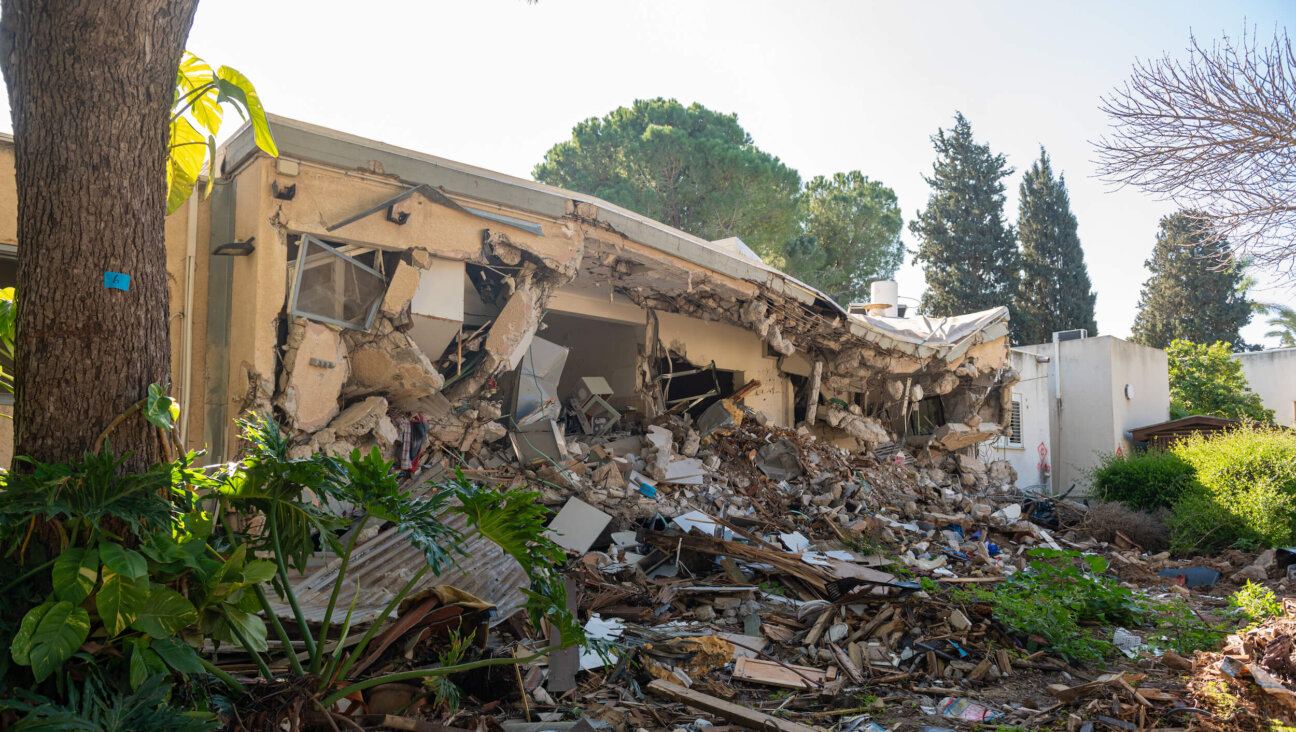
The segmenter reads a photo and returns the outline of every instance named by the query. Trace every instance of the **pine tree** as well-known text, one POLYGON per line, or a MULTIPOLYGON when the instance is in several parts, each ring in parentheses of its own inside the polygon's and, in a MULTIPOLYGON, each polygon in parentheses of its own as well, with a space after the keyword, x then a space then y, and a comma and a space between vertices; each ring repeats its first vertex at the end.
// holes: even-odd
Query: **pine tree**
POLYGON ((1022 276, 1017 298, 1017 310, 1013 329, 1016 342, 1029 344, 1049 341, 1054 331, 1083 328, 1092 336, 1097 334, 1094 308, 1097 294, 1091 290, 1091 284, 1077 232, 1077 221, 1071 210, 1064 176, 1054 177, 1048 154, 1041 147, 1041 155, 1024 177, 1020 187, 1017 231, 1021 247, 1022 276))
POLYGON ((927 286, 923 299, 923 311, 930 316, 945 316, 984 310, 1006 305, 1012 308, 1018 276, 1018 258, 1013 230, 1004 220, 1005 187, 1002 180, 1013 173, 1002 154, 993 154, 988 146, 974 142, 969 122, 958 112, 955 127, 948 133, 942 129, 931 139, 937 154, 932 175, 924 178, 933 189, 927 206, 910 225, 910 230, 921 239, 915 260, 923 262, 927 286))
POLYGON ((1132 333, 1132 341, 1157 348, 1167 348, 1176 338, 1206 345, 1221 340, 1237 350, 1245 347, 1239 332, 1250 320, 1254 308, 1245 295, 1243 269, 1228 258, 1228 242, 1211 243, 1202 228, 1200 214, 1181 211, 1161 219, 1154 252, 1145 265, 1152 273, 1143 287, 1132 333))

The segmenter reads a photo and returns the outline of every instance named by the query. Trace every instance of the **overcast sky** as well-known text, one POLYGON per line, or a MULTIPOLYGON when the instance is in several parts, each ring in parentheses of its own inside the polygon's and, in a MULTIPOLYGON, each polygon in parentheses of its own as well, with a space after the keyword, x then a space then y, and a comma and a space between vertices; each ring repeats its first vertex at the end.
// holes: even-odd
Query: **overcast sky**
MULTIPOLYGON (((214 64, 231 64, 253 79, 268 111, 525 178, 551 145, 569 137, 573 124, 641 98, 664 96, 735 114, 759 146, 799 171, 803 178, 855 169, 896 189, 906 222, 905 241, 915 246, 906 225, 925 204, 929 191, 922 178, 934 160, 929 137, 962 110, 978 138, 1006 156, 1017 171, 1009 181, 1008 219, 1016 221, 1017 185, 1043 144, 1068 182, 1091 277, 1098 293, 1097 320, 1101 333, 1128 336, 1159 218, 1173 208, 1132 189, 1114 191, 1093 177, 1094 141, 1107 125, 1098 98, 1126 78, 1135 59, 1183 54, 1191 32, 1208 41, 1255 25, 1263 37, 1296 19, 1296 3, 1286 2, 810 2, 717 1, 481 0, 466 1, 202 0, 187 47, 214 64)), ((902 296, 920 297, 923 277, 910 256, 899 276, 902 296)), ((1291 287, 1266 287, 1259 299, 1296 304, 1291 287)), ((1244 334, 1258 341, 1266 328, 1257 321, 1244 334)))

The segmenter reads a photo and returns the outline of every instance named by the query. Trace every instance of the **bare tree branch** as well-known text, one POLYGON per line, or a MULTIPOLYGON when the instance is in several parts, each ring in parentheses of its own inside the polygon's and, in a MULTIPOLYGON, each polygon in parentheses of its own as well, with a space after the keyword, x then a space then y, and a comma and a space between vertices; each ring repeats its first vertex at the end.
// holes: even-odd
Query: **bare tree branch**
POLYGON ((1286 31, 1276 31, 1272 43, 1258 45, 1254 30, 1236 42, 1227 36, 1207 48, 1191 37, 1187 61, 1169 58, 1136 62, 1130 79, 1101 100, 1101 109, 1111 117, 1109 133, 1096 142, 1101 177, 1116 184, 1136 186, 1195 212, 1217 242, 1228 242, 1234 256, 1290 279, 1296 279, 1296 57, 1286 31))

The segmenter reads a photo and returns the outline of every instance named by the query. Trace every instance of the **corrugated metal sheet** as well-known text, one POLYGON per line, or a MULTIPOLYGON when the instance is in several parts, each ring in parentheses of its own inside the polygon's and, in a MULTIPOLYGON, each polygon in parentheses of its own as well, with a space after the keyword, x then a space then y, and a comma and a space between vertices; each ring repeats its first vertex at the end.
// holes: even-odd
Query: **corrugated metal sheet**
MULTIPOLYGON (((355 549, 344 579, 333 621, 341 622, 359 587, 359 597, 352 618, 352 624, 371 624, 395 595, 426 563, 424 555, 393 527, 381 532, 355 549)), ((472 535, 461 547, 469 556, 457 556, 459 567, 451 567, 439 574, 428 573, 418 583, 411 594, 442 584, 456 587, 497 606, 499 612, 492 621, 492 626, 502 621, 526 604, 523 589, 529 588, 529 581, 521 566, 491 541, 479 535, 472 535)), ((326 566, 293 584, 307 622, 322 623, 329 596, 336 581, 340 559, 332 558, 326 566)), ((443 518, 448 525, 467 535, 466 520, 457 513, 443 518)), ((292 611, 288 604, 272 602, 276 615, 285 619, 294 618, 292 611)))

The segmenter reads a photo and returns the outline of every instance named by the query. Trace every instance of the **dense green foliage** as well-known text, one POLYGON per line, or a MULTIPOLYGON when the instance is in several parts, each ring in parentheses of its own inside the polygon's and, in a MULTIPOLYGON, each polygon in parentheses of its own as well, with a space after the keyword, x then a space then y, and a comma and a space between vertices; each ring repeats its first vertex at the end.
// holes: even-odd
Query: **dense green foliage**
POLYGON ((1217 342, 1209 346, 1176 339, 1166 349, 1168 358, 1171 400, 1170 411, 1173 419, 1197 414, 1260 422, 1273 422, 1274 412, 1264 406, 1260 397, 1251 391, 1239 360, 1233 357, 1232 349, 1226 343, 1217 342))
POLYGON ((1048 342, 1055 331, 1083 328, 1092 336, 1097 334, 1095 315, 1096 294, 1092 289, 1077 231, 1077 221, 1072 212, 1064 176, 1055 177, 1047 154, 1042 148, 1040 157, 1026 173, 1020 186, 1017 230, 1021 248, 1022 275, 1017 295, 1013 326, 1014 342, 1028 344, 1048 342))
POLYGON ((970 125, 960 112, 952 131, 939 130, 932 140, 937 156, 931 176, 924 176, 932 191, 926 207, 908 227, 920 240, 915 260, 923 263, 927 286, 922 305, 924 313, 930 316, 945 316, 985 310, 1013 303, 1017 289, 1019 264, 1014 232, 1004 219, 1005 189, 1003 180, 1013 172, 1003 155, 992 153, 989 147, 974 140, 970 125))
POLYGON ((840 303, 867 301, 870 281, 892 278, 903 261, 905 250, 900 238, 902 219, 895 193, 880 182, 869 179, 858 171, 836 174, 830 178, 819 176, 808 182, 800 200, 803 233, 785 246, 784 256, 787 272, 818 288, 840 303))
POLYGON ((1117 501, 1143 511, 1172 506, 1179 497, 1193 482, 1196 469, 1172 452, 1152 450, 1128 455, 1105 455, 1092 475, 1092 486, 1096 498, 1105 501, 1117 501))
POLYGON ((1137 313, 1132 330, 1132 341, 1157 348, 1167 348, 1176 338, 1201 343, 1224 342, 1239 350, 1244 346, 1239 330, 1251 320, 1252 307, 1245 294, 1242 268, 1229 260, 1227 243, 1212 243, 1201 229, 1200 221, 1188 212, 1178 212, 1161 220, 1153 255, 1144 264, 1152 272, 1142 289, 1137 313))
POLYGON ((621 107, 600 118, 587 119, 575 126, 571 139, 553 146, 532 173, 541 182, 590 194, 708 240, 738 236, 767 260, 778 264, 785 243, 797 234, 797 199, 801 183, 798 173, 784 165, 779 159, 757 148, 735 116, 718 113, 697 104, 683 106, 676 99, 637 100, 629 107, 621 107))
POLYGON ((1197 477, 1175 504, 1170 520, 1172 551, 1187 553, 1226 548, 1233 545, 1278 547, 1296 544, 1296 431, 1252 426, 1210 436, 1194 435, 1176 443, 1172 451, 1195 469, 1197 477))
MULTIPOLYGON (((0 694, 0 707, 25 713, 24 725, 76 729, 135 729, 158 722, 169 729, 211 728, 213 715, 191 715, 167 724, 168 708, 205 707, 220 700, 175 697, 196 687, 175 681, 212 673, 229 698, 243 695, 243 685, 194 652, 207 643, 236 645, 249 655, 265 680, 272 680, 270 637, 290 649, 290 638, 270 605, 269 592, 276 592, 292 609, 306 653, 306 666, 292 652, 274 662, 310 684, 324 706, 359 690, 388 681, 391 676, 361 676, 382 648, 365 655, 379 628, 426 574, 448 567, 472 533, 488 538, 518 561, 531 579, 527 605, 535 628, 547 622, 559 629, 567 646, 583 640, 581 629, 565 605, 565 589, 557 570, 565 553, 543 534, 546 515, 533 492, 475 487, 460 475, 418 497, 403 492, 392 465, 375 451, 342 459, 320 454, 297 460, 287 458, 288 439, 272 420, 252 419, 241 423, 249 455, 210 474, 192 467, 195 454, 139 474, 129 472, 107 446, 76 463, 51 465, 30 462, 27 471, 4 473, 0 493, 0 545, 11 560, 0 567, 0 645, 6 648, 0 672, 12 696, 0 694), (369 521, 389 526, 423 552, 428 563, 394 591, 392 600, 358 642, 326 652, 337 615, 336 639, 350 632, 349 597, 336 606, 357 537, 369 521), (307 625, 295 596, 289 565, 302 566, 319 541, 328 545, 342 561, 321 628, 307 625), (338 533, 352 526, 329 507, 348 504, 362 514, 345 545, 338 533), (48 541, 29 541, 36 525, 55 535, 48 541), (461 515, 468 529, 454 530, 444 518, 461 515), (74 679, 87 679, 84 693, 69 694, 74 679)), ((505 657, 403 672, 400 681, 444 675, 485 665, 516 662, 505 657)), ((174 419, 162 389, 143 411, 161 429, 174 419)), ((435 683, 435 694, 450 699, 454 685, 445 679, 435 683)))

